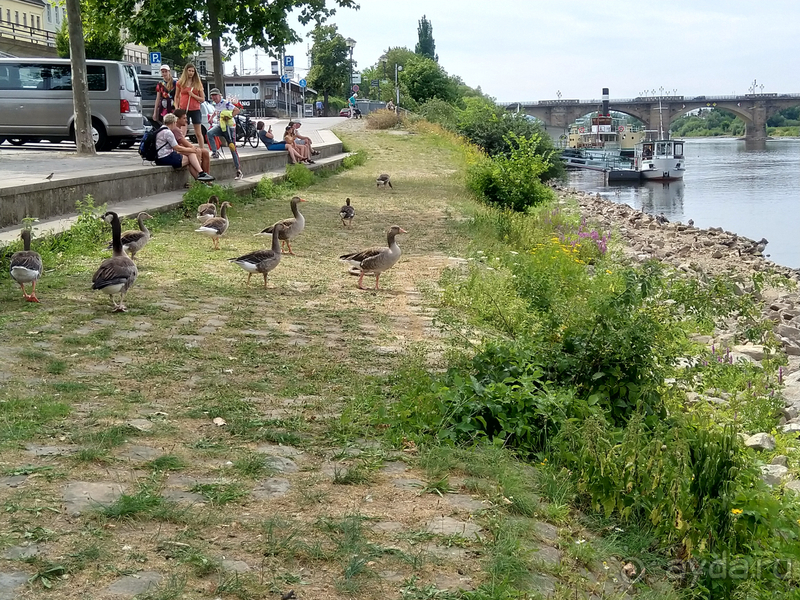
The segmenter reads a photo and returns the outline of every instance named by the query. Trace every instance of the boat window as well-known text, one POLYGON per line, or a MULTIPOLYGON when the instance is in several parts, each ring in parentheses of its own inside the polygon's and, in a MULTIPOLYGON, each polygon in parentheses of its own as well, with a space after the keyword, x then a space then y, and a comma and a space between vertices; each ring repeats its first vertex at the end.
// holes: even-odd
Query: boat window
POLYGON ((674 157, 677 158, 683 158, 683 143, 675 143, 674 146, 674 157))
POLYGON ((659 142, 656 146, 656 154, 661 155, 665 155, 669 154, 669 145, 671 145, 667 142, 659 142))

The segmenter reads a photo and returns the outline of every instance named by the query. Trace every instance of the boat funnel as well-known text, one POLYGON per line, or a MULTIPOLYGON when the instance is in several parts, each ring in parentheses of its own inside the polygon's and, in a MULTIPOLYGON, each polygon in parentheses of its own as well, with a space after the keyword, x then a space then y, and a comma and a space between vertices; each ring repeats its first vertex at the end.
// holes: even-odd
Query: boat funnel
POLYGON ((609 106, 609 88, 602 88, 602 115, 606 116, 610 115, 609 106))

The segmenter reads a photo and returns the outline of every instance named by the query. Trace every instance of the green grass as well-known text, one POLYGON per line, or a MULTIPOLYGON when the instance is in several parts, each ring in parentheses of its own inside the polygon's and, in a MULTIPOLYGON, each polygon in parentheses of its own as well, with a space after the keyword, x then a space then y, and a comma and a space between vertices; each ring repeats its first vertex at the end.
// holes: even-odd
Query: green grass
POLYGON ((231 503, 239 502, 247 496, 249 492, 240 484, 208 483, 199 483, 191 487, 190 491, 200 494, 208 500, 212 505, 221 506, 231 503))
POLYGON ((0 444, 30 440, 45 434, 49 428, 69 416, 71 410, 68 404, 47 394, 36 397, 29 397, 13 396, 7 397, 2 401, 0 413, 0 444))

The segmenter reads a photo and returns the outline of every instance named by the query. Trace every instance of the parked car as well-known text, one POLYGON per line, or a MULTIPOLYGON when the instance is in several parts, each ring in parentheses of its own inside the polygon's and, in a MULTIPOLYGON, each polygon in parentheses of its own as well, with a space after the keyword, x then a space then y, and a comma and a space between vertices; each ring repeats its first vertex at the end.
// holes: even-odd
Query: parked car
MULTIPOLYGON (((74 112, 72 92, 71 64, 69 59, 41 58, 0 58, 0 138, 6 138, 15 145, 44 140, 54 142, 74 139, 74 112)), ((144 134, 144 122, 141 107, 141 90, 134 66, 126 62, 87 59, 86 63, 91 113, 92 136, 97 150, 110 150, 122 144, 132 144, 144 134)))
POLYGON ((345 117, 349 118, 351 115, 351 111, 349 107, 345 107, 347 108, 342 108, 339 113, 340 118, 341 117, 345 117))

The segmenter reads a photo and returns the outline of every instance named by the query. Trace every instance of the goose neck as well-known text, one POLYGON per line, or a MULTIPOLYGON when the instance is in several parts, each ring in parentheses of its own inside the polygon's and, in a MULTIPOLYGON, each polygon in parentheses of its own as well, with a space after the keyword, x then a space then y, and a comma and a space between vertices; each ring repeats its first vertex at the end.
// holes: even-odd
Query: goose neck
POLYGON ((113 217, 111 224, 112 230, 112 244, 113 256, 119 256, 123 255, 123 252, 121 240, 121 224, 118 216, 115 214, 113 217))

